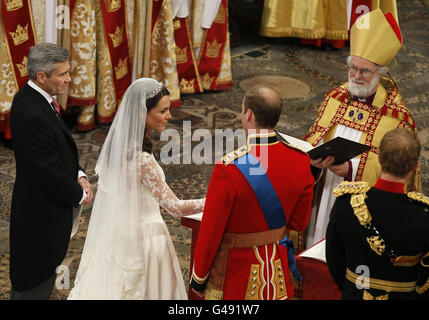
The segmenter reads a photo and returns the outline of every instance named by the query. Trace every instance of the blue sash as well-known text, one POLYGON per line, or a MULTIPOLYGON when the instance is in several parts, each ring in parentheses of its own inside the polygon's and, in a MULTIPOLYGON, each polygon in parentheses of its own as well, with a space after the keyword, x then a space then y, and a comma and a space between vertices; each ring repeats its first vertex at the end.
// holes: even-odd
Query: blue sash
MULTIPOLYGON (((280 201, 275 190, 272 185, 264 169, 259 162, 251 153, 248 153, 234 160, 234 163, 246 179, 254 191, 266 220, 270 229, 280 228, 286 225, 286 216, 280 201)), ((293 242, 285 236, 279 243, 286 247, 288 252, 289 269, 297 280, 302 280, 297 269, 294 255, 295 249, 293 242)))

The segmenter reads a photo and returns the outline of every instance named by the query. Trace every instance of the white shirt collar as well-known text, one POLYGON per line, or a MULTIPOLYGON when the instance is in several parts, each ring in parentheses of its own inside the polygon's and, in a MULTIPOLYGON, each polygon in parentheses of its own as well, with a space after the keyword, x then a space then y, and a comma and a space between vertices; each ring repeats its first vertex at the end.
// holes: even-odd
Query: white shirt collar
POLYGON ((28 80, 27 84, 35 90, 39 92, 48 102, 50 105, 53 99, 54 99, 53 96, 48 93, 42 89, 35 83, 30 79, 31 80, 28 80))

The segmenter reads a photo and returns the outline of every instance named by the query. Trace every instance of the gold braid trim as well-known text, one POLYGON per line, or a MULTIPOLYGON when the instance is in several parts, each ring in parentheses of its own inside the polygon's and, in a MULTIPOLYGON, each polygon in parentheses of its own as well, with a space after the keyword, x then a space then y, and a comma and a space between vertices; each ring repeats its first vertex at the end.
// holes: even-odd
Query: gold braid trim
POLYGON ((416 290, 416 281, 406 282, 401 282, 391 281, 373 278, 364 277, 364 276, 356 274, 347 268, 345 277, 351 282, 355 284, 367 284, 367 289, 369 288, 381 290, 388 292, 412 292, 416 290))
POLYGON ((334 189, 333 194, 337 197, 341 196, 345 194, 351 194, 350 203, 354 211, 354 213, 358 219, 360 224, 364 226, 370 223, 372 218, 365 203, 366 193, 371 189, 371 185, 367 182, 362 181, 356 182, 351 182, 345 181, 341 183, 334 189))
POLYGON ((246 145, 243 146, 229 153, 222 158, 222 161, 225 166, 226 166, 231 163, 236 159, 246 154, 250 151, 250 148, 246 145))
POLYGON ((210 282, 208 284, 205 291, 205 300, 223 300, 223 291, 215 289, 210 282))
MULTIPOLYGON (((366 194, 370 189, 371 185, 366 182, 350 182, 344 181, 334 189, 334 194, 336 197, 340 196, 344 194, 351 194, 350 204, 353 209, 354 213, 360 224, 362 226, 369 230, 372 217, 365 202, 366 194)), ((370 247, 376 254, 381 255, 385 252, 385 243, 383 239, 378 235, 376 236, 366 237, 366 241, 367 241, 370 247)))
MULTIPOLYGON (((267 37, 292 37, 310 39, 314 39, 327 38, 327 34, 325 30, 314 30, 316 31, 310 30, 311 31, 303 30, 299 30, 289 27, 285 27, 287 28, 282 28, 278 30, 272 29, 271 30, 267 29, 262 29, 260 34, 267 37)), ((342 34, 338 33, 340 40, 344 40, 348 38, 348 32, 343 32, 342 34)), ((329 36, 332 37, 332 35, 329 36)))
POLYGON ((419 253, 419 254, 412 256, 407 256, 405 255, 396 257, 393 261, 392 260, 394 266, 400 266, 411 267, 416 265, 420 262, 422 262, 422 259, 423 253, 419 253))
POLYGON ((429 279, 427 279, 427 281, 423 284, 425 285, 419 286, 416 287, 416 291, 418 294, 422 294, 428 290, 429 288, 429 279))
POLYGON ((346 40, 349 38, 348 33, 349 32, 343 31, 328 31, 325 37, 326 39, 339 40, 346 40))
POLYGON ((368 291, 364 290, 363 293, 363 300, 389 300, 388 293, 384 294, 385 295, 374 296, 370 293, 368 291))
POLYGON ((334 196, 338 197, 343 195, 346 194, 359 194, 363 193, 364 194, 370 190, 371 189, 371 185, 367 182, 363 181, 359 181, 355 182, 343 181, 345 182, 340 183, 334 190, 333 192, 334 196))
POLYGON ((429 264, 425 263, 424 260, 429 257, 429 252, 428 252, 421 258, 420 262, 421 266, 425 267, 429 267, 429 264))
POLYGON ((363 193, 359 194, 354 194, 351 196, 350 203, 353 209, 354 213, 358 220, 361 225, 364 226, 368 225, 371 221, 372 217, 365 203, 366 193, 363 193))
POLYGON ((366 239, 372 250, 376 253, 381 256, 385 250, 385 244, 383 239, 379 236, 374 236, 370 237, 367 237, 366 239))
POLYGON ((429 205, 429 197, 426 196, 422 193, 414 192, 408 192, 407 195, 410 199, 418 201, 423 203, 427 205, 429 205))

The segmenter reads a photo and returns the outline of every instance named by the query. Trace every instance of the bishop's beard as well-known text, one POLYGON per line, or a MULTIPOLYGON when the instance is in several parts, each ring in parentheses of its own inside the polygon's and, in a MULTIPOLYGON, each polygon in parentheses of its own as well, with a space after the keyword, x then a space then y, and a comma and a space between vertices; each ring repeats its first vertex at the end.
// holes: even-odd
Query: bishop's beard
POLYGON ((361 85, 356 84, 354 79, 349 76, 349 84, 348 91, 349 91, 351 95, 356 96, 360 98, 366 98, 370 96, 375 90, 379 83, 380 78, 378 75, 373 78, 369 84, 363 83, 365 84, 361 85))

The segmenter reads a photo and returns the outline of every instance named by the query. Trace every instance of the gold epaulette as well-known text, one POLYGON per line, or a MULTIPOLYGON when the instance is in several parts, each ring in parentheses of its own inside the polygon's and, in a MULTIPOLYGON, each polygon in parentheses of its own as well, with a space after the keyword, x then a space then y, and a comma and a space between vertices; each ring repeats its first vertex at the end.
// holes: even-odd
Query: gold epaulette
MULTIPOLYGON (((351 194, 350 204, 353 209, 355 215, 362 226, 366 226, 372 221, 372 217, 365 203, 366 193, 371 189, 371 185, 368 182, 362 181, 353 182, 345 181, 341 183, 334 189, 333 194, 337 197, 341 196, 345 194, 351 194)), ((373 247, 370 242, 371 247, 374 251, 373 247)))
POLYGON ((410 199, 418 201, 424 203, 425 205, 429 205, 429 197, 426 196, 422 193, 414 192, 408 192, 407 195, 410 199))
POLYGON ((231 163, 236 159, 248 153, 250 150, 247 145, 245 145, 225 155, 222 159, 223 164, 226 166, 231 163))
POLYGON ((341 183, 334 189, 333 194, 337 197, 341 196, 344 194, 357 194, 364 193, 368 192, 371 188, 371 186, 368 182, 362 181, 360 181, 354 182, 345 181, 341 183))

